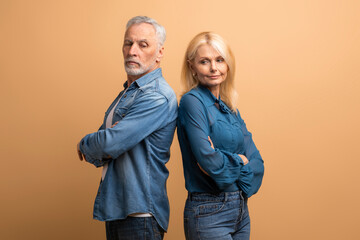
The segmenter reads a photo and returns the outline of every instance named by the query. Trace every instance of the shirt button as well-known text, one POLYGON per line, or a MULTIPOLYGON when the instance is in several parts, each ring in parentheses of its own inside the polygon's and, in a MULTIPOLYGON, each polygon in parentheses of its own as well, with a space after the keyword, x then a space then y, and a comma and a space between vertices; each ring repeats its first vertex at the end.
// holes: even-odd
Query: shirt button
POLYGON ((123 98, 126 98, 127 95, 124 95, 123 98))
POLYGON ((125 114, 122 114, 123 119, 125 116, 125 114))

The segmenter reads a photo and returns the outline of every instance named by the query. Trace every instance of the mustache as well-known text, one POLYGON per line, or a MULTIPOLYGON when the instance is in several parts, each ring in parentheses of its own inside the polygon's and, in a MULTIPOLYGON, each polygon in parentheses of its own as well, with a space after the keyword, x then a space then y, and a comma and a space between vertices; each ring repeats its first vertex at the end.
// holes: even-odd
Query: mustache
POLYGON ((135 58, 131 57, 128 58, 127 59, 126 57, 125 62, 130 62, 128 61, 134 62, 140 65, 140 61, 139 63, 136 59, 135 61, 135 58))

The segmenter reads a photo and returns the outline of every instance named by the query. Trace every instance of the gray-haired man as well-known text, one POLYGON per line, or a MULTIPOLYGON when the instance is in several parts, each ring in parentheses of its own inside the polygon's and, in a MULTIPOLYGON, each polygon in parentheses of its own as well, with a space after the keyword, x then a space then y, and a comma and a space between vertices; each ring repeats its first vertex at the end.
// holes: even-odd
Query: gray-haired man
POLYGON ((87 135, 79 142, 78 149, 79 157, 98 167, 103 167, 102 180, 95 200, 94 213, 94 218, 106 222, 106 231, 107 239, 162 239, 165 231, 167 230, 169 218, 169 206, 166 188, 166 181, 168 177, 168 171, 165 165, 168 161, 170 156, 170 146, 172 142, 176 124, 177 112, 177 103, 175 94, 162 76, 160 65, 164 49, 163 44, 165 40, 165 29, 153 19, 142 16, 131 18, 127 24, 123 46, 124 65, 127 76, 123 89, 110 106, 105 115, 104 122, 98 131, 87 135))

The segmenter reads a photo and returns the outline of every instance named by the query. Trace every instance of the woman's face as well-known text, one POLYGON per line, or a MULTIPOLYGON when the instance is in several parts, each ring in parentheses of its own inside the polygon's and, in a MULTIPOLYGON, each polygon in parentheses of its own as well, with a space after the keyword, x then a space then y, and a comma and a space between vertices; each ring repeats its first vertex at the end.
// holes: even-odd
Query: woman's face
POLYGON ((199 80, 200 84, 210 89, 219 87, 222 82, 224 82, 227 76, 228 66, 224 59, 211 45, 206 44, 199 47, 196 53, 194 60, 190 63, 190 67, 193 75, 199 80))

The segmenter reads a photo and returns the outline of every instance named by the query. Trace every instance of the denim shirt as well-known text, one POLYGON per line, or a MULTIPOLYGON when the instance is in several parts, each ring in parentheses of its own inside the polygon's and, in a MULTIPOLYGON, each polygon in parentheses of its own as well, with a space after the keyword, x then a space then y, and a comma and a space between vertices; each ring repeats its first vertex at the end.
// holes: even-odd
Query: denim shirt
MULTIPOLYGON (((177 111, 177 100, 174 92, 162 76, 162 72, 159 68, 134 81, 126 91, 122 91, 110 106, 105 115, 104 122, 98 131, 87 135, 81 140, 80 149, 85 156, 87 161, 99 167, 108 162, 108 168, 104 180, 100 184, 94 206, 94 219, 105 221, 124 219, 132 213, 151 213, 163 229, 167 230, 169 218, 169 204, 167 195, 166 184, 169 173, 165 165, 168 161, 170 156, 170 149, 176 125, 177 111), (105 122, 110 111, 122 95, 122 97, 114 112, 113 123, 120 121, 114 127, 104 129, 105 122)), ((123 86, 127 88, 127 82, 123 86)))
POLYGON ((206 192, 211 193, 230 192, 242 190, 246 197, 249 197, 257 192, 261 185, 264 172, 264 167, 262 158, 252 139, 252 134, 248 131, 244 122, 238 110, 235 112, 231 111, 221 99, 217 99, 207 88, 200 86, 184 94, 179 105, 179 113, 177 125, 177 132, 182 154, 186 188, 190 192, 206 192), (248 158, 249 162, 246 166, 238 154, 244 155, 248 158), (211 147, 208 136, 211 138, 214 148, 211 147), (207 174, 204 173, 201 169, 202 168, 207 174))

